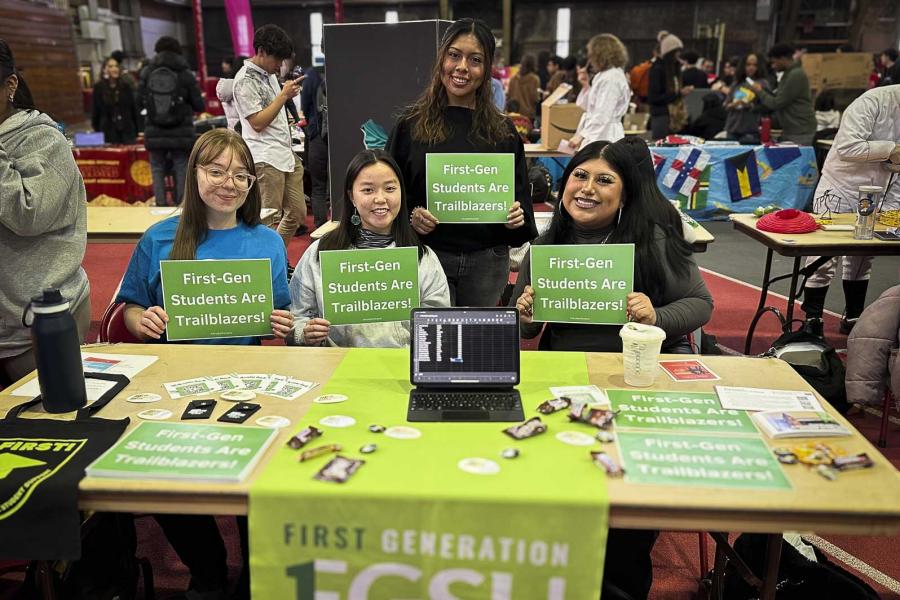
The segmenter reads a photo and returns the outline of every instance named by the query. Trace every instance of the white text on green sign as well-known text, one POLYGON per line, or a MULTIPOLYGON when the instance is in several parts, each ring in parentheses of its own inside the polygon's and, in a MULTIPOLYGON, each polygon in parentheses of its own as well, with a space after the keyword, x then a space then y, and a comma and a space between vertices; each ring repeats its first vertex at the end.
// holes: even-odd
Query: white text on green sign
POLYGON ((270 259, 242 259, 237 260, 200 260, 180 261, 166 260, 160 262, 164 308, 168 314, 167 337, 170 341, 181 340, 271 335, 270 315, 273 309, 273 295, 270 259))
POLYGON ((319 258, 321 267, 324 317, 333 325, 339 325, 399 321, 408 320, 412 309, 419 306, 418 261, 418 249, 414 247, 320 251, 319 258))
POLYGON ((428 210, 442 223, 507 223, 507 214, 515 198, 515 159, 512 153, 471 154, 431 153, 426 155, 426 197, 428 210))
POLYGON ((723 409, 715 393, 617 390, 606 390, 612 409, 618 412, 615 420, 617 428, 634 428, 670 431, 682 431, 724 433, 737 433, 758 434, 746 411, 723 409))
POLYGON ((535 292, 533 317, 536 321, 551 322, 605 324, 622 324, 626 322, 627 295, 633 291, 634 263, 634 244, 577 244, 573 245, 531 245, 531 284, 535 292))

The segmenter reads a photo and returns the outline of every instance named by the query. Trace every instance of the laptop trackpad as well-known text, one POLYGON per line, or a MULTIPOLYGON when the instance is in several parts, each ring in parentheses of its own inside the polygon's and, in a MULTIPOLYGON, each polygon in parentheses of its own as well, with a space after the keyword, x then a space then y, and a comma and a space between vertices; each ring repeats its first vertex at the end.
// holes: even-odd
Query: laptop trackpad
POLYGON ((478 410, 446 410, 441 412, 442 421, 485 421, 490 420, 490 412, 478 410))

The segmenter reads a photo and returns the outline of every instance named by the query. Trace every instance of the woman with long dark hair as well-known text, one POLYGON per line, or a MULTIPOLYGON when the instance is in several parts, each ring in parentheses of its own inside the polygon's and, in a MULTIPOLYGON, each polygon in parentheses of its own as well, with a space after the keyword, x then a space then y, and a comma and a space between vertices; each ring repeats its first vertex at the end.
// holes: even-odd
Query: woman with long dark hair
POLYGON ((127 83, 120 77, 121 73, 120 66, 117 60, 111 57, 106 59, 103 68, 105 75, 93 88, 93 97, 92 126, 94 130, 104 133, 104 139, 106 143, 115 144, 133 144, 136 140, 138 127, 135 91, 131 85, 127 83))
POLYGON ((536 235, 533 212, 527 184, 527 171, 523 144, 512 123, 494 106, 490 69, 494 57, 495 41, 488 26, 479 20, 461 19, 448 28, 439 46, 430 84, 417 101, 405 110, 393 131, 386 147, 399 166, 408 192, 411 223, 415 230, 438 256, 448 281, 452 305, 464 306, 495 306, 505 288, 509 273, 509 246, 521 246, 536 235), (430 153, 513 153, 515 168, 515 201, 508 212, 506 223, 440 224, 426 206, 426 156, 430 153))
POLYGON ((86 201, 84 184, 68 143, 51 118, 37 109, 25 79, 16 67, 12 52, 6 42, 0 38, 0 240, 0 264, 5 265, 0 271, 0 386, 8 386, 33 370, 35 366, 29 330, 22 325, 22 314, 31 297, 47 287, 57 287, 68 301, 82 341, 90 325, 89 281, 81 265, 86 246, 86 201))
MULTIPOLYGON (((182 214, 165 220, 149 228, 138 242, 122 282, 116 301, 126 303, 125 322, 130 333, 145 341, 165 341, 165 329, 169 318, 164 309, 159 261, 166 260, 243 259, 270 259, 275 310, 270 313, 271 332, 281 340, 290 335, 293 327, 286 271, 287 263, 286 251, 280 236, 260 223, 260 197, 253 160, 249 149, 239 134, 227 129, 215 129, 202 134, 189 157, 182 214)), ((248 345, 261 343, 257 337, 194 340, 198 343, 248 345)))
POLYGON ((682 86, 680 70, 682 63, 680 56, 683 46, 681 40, 673 34, 667 34, 660 40, 659 47, 660 57, 654 62, 649 71, 648 92, 648 102, 650 106, 650 120, 653 139, 660 139, 672 133, 677 133, 687 122, 687 112, 682 98, 694 90, 693 86, 682 86))
POLYGON ((740 59, 735 72, 734 82, 725 103, 726 116, 725 129, 730 139, 740 141, 745 144, 759 144, 759 124, 762 113, 766 110, 761 107, 751 86, 755 81, 767 86, 767 69, 765 60, 757 53, 749 53, 740 59))
POLYGON ((421 242, 406 218, 407 200, 400 170, 393 158, 383 150, 363 150, 352 159, 347 169, 340 221, 338 227, 310 246, 303 255, 291 279, 290 286, 292 305, 296 326, 293 342, 302 345, 328 344, 345 347, 408 347, 410 343, 410 321, 332 326, 323 316, 324 305, 319 257, 319 251, 373 248, 417 247, 419 258, 418 275, 421 306, 430 307, 450 306, 447 281, 436 255, 421 242))

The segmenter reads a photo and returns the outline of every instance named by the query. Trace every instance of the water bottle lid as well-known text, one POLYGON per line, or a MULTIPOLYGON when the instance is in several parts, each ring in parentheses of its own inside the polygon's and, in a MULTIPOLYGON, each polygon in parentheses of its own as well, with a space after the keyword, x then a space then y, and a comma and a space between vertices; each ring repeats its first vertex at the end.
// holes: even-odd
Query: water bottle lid
POLYGON ((858 187, 858 191, 862 193, 880 193, 884 190, 881 186, 871 185, 863 185, 858 187))
POLYGON ((30 308, 35 314, 50 314, 69 310, 69 301, 61 295, 60 290, 55 288, 49 288, 44 290, 41 295, 32 297, 30 308))

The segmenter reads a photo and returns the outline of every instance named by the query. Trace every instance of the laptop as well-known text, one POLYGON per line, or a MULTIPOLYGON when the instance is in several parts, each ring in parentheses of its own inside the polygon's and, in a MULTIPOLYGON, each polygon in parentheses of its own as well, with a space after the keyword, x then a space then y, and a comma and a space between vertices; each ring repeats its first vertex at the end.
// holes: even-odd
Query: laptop
POLYGON ((520 422, 524 420, 521 398, 515 387, 520 379, 518 311, 510 308, 454 308, 413 309, 411 316, 410 382, 415 386, 410 395, 407 416, 409 422, 470 421, 520 422))

